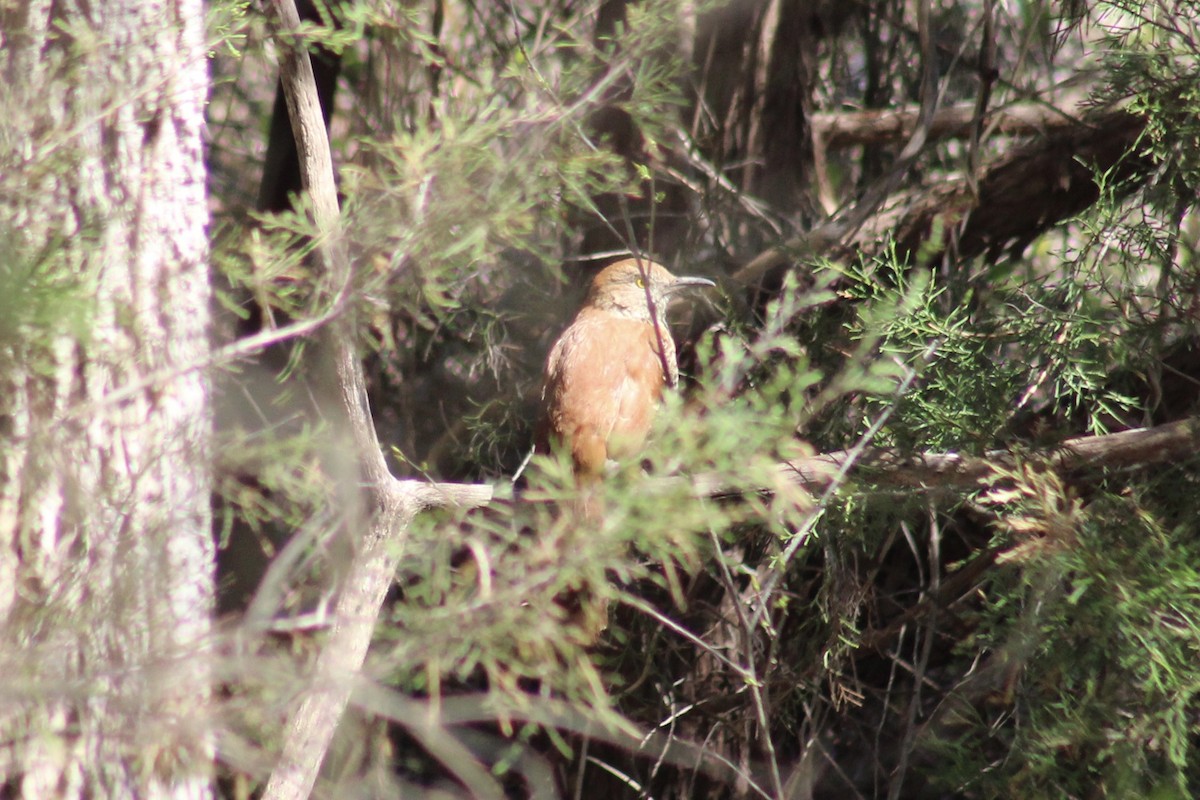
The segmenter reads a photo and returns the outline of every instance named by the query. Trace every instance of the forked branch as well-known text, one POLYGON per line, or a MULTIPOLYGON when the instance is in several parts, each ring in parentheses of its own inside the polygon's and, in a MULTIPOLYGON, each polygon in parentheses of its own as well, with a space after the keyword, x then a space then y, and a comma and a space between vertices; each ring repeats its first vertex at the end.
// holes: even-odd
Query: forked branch
MULTIPOLYGON (((355 346, 352 302, 324 328, 323 352, 331 359, 341 403, 341 421, 349 430, 363 478, 364 490, 345 493, 345 535, 359 539, 333 607, 333 627, 319 656, 311 685, 299 698, 287 724, 280 759, 270 777, 264 796, 269 800, 302 800, 310 795, 335 730, 347 706, 354 681, 362 667, 387 590, 394 575, 401 548, 395 546, 418 511, 434 506, 487 504, 492 498, 492 487, 441 485, 393 478, 387 469, 369 411, 361 364, 355 346)), ((297 145, 302 183, 308 195, 317 237, 315 252, 319 271, 339 295, 350 282, 352 270, 343 244, 332 160, 309 55, 297 37, 300 21, 294 0, 269 0, 268 11, 279 48, 281 80, 297 145)))

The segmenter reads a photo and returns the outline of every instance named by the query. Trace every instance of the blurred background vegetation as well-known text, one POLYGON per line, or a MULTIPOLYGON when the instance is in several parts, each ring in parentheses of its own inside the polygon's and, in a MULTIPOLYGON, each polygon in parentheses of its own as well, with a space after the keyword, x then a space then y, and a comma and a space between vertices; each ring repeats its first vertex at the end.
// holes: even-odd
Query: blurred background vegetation
MULTIPOLYGON (((1200 6, 1190 0, 870 0, 323 2, 302 7, 328 118, 354 271, 352 287, 326 286, 306 262, 312 243, 270 39, 257 7, 221 0, 209 6, 213 53, 208 162, 223 342, 354 308, 374 418, 396 474, 498 484, 502 500, 479 512, 425 514, 403 539, 400 571, 367 666, 388 693, 360 697, 322 771, 324 796, 1052 798, 1190 797, 1200 790, 1200 471, 1176 446, 1130 461, 1061 468, 1050 457, 1065 440, 1187 419, 1196 408, 1200 139, 1200 6), (530 446, 544 356, 599 267, 630 249, 650 254, 677 273, 711 276, 721 289, 674 320, 685 384, 666 404, 647 454, 607 481, 604 520, 592 527, 561 511, 573 488, 564 465, 536 458, 518 494, 506 490, 530 446), (982 479, 955 481, 901 459, 925 453, 981 456, 982 479), (609 627, 594 646, 561 600, 574 594, 609 602, 609 627), (849 467, 817 483, 797 484, 780 463, 839 451, 849 467), (700 497, 698 475, 724 492, 700 497)), ((264 778, 285 704, 324 628, 320 608, 345 559, 333 484, 354 470, 326 419, 331 387, 307 365, 312 343, 297 338, 274 346, 217 378, 222 605, 231 629, 264 625, 272 634, 229 659, 221 751, 223 792, 251 797, 264 778)))

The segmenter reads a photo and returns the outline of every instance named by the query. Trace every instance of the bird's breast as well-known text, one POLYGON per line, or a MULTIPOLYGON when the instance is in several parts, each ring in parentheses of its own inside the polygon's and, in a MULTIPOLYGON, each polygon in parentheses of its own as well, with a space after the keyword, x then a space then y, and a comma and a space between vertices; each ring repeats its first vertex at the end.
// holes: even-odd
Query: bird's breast
POLYGON ((556 343, 547 361, 543 396, 549 433, 569 442, 577 463, 588 467, 595 460, 622 458, 638 452, 651 426, 666 383, 676 375, 675 347, 668 331, 649 322, 584 309, 556 343))

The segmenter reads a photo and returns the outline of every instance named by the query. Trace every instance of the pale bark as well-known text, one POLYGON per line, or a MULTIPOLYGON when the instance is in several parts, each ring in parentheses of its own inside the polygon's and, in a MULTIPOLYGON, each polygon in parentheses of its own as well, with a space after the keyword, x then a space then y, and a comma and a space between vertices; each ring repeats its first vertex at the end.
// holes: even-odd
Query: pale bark
POLYGON ((209 471, 209 386, 201 366, 208 357, 207 211, 201 134, 208 78, 200 0, 111 0, 102 4, 32 3, 7 6, 3 14, 5 88, 0 96, 0 227, 8 244, 9 288, 28 293, 14 298, 0 342, 0 412, 5 420, 0 465, 0 670, 7 682, 0 704, 0 779, 26 797, 208 797, 210 790, 214 737, 205 717, 210 697, 207 652, 214 584, 209 471))

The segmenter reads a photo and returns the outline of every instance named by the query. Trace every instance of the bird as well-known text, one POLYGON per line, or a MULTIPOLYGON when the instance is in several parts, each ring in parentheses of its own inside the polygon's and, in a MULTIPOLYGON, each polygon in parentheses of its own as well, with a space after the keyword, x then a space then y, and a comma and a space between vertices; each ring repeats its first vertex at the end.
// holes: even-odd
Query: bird
POLYGON ((550 350, 544 368, 542 390, 542 413, 536 434, 535 451, 547 453, 557 446, 569 451, 577 481, 584 483, 601 479, 610 461, 624 460, 640 452, 666 388, 678 383, 676 349, 665 320, 668 306, 681 290, 715 286, 713 281, 700 277, 676 277, 662 265, 644 258, 624 258, 602 269, 592 280, 583 305, 550 350))

